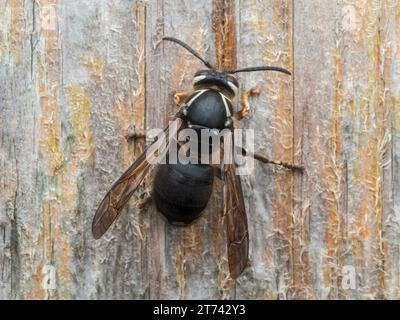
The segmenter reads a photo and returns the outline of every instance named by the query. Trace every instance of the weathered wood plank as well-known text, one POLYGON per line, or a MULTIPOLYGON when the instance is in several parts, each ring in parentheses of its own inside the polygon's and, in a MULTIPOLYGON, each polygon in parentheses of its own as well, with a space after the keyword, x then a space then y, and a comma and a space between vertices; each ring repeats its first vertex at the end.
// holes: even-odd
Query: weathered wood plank
POLYGON ((144 99, 144 7, 140 1, 115 1, 111 3, 103 1, 88 2, 72 1, 61 5, 62 18, 61 35, 63 43, 63 80, 65 95, 63 105, 67 106, 67 117, 69 121, 64 130, 67 141, 71 141, 72 155, 68 158, 69 166, 76 165, 75 172, 67 172, 70 177, 72 173, 70 191, 75 189, 75 194, 70 201, 78 201, 73 206, 77 216, 70 223, 78 230, 71 238, 71 249, 73 250, 72 275, 79 274, 75 281, 73 297, 80 298, 94 297, 105 298, 144 298, 148 296, 146 230, 146 225, 136 213, 138 209, 137 201, 130 202, 113 228, 104 238, 96 242, 92 238, 90 231, 91 220, 98 204, 113 182, 138 155, 142 148, 143 141, 127 141, 126 137, 133 122, 138 129, 144 129, 144 99), (90 113, 89 119, 82 118, 81 113, 74 115, 74 109, 83 110, 86 103, 90 113), (80 277, 88 279, 90 288, 84 281, 80 281, 80 277))
POLYGON ((310 242, 307 250, 310 257, 310 272, 314 279, 309 296, 319 298, 378 298, 393 297, 399 284, 388 286, 387 279, 398 278, 398 268, 392 270, 392 263, 398 264, 398 230, 395 224, 387 222, 394 218, 392 177, 395 173, 389 164, 393 149, 391 142, 393 100, 389 97, 397 95, 392 90, 393 71, 398 67, 392 58, 394 35, 392 31, 396 6, 391 1, 366 1, 360 2, 344 1, 328 4, 324 1, 298 1, 295 6, 295 30, 294 34, 295 60, 295 94, 296 108, 302 110, 304 117, 303 154, 306 155, 307 173, 304 182, 302 210, 309 216, 309 226, 310 242), (343 278, 354 273, 353 288, 343 285, 343 278))
MULTIPOLYGON (((266 299, 289 298, 292 268, 292 246, 291 241, 292 217, 292 173, 272 166, 255 163, 255 170, 251 176, 244 176, 242 180, 247 203, 250 238, 250 267, 238 281, 237 298, 262 298, 266 299)), ((238 66, 278 65, 288 69, 292 68, 291 41, 292 1, 240 1, 240 8, 238 28, 238 66)), ((253 100, 253 109, 248 120, 242 121, 241 127, 255 130, 255 150, 261 150, 271 158, 283 161, 292 161, 293 146, 292 97, 291 77, 271 72, 240 74, 243 91, 257 85, 261 87, 261 95, 253 100)))
POLYGON ((32 63, 33 55, 30 35, 33 28, 32 21, 33 7, 31 2, 17 1, 1 1, 0 5, 3 9, 0 15, 1 34, 0 45, 0 97, 1 103, 0 118, 1 122, 0 145, 0 178, 1 182, 0 203, 0 229, 2 234, 0 250, 0 299, 15 298, 23 298, 28 288, 27 283, 32 280, 32 276, 35 272, 32 262, 35 248, 31 245, 30 238, 36 234, 40 223, 37 218, 35 179, 36 175, 38 154, 38 133, 36 128, 38 113, 36 97, 32 82, 32 63))
POLYGON ((331 299, 400 298, 400 191, 400 77, 400 4, 394 0, 331 1, 247 0, 150 0, 83 1, 39 0, 0 0, 0 147, 0 298, 49 299, 235 298, 280 299, 305 298, 331 299), (280 65, 293 71, 293 77, 272 73, 240 74, 241 91, 261 84, 261 95, 252 99, 253 108, 249 118, 241 122, 240 127, 255 129, 255 145, 273 159, 305 164, 307 170, 303 176, 278 168, 255 163, 255 174, 242 178, 249 218, 250 244, 250 266, 236 282, 228 277, 225 227, 222 215, 222 182, 216 181, 214 194, 203 217, 189 228, 181 229, 167 225, 156 210, 150 198, 151 180, 141 187, 110 231, 99 241, 93 241, 90 231, 91 221, 96 207, 112 183, 142 151, 146 141, 126 138, 136 129, 163 128, 176 110, 172 98, 174 91, 190 90, 193 73, 203 65, 177 45, 161 42, 162 36, 175 36, 191 45, 209 60, 226 69, 258 65, 280 65))
POLYGON ((302 207, 298 213, 302 219, 297 219, 309 236, 302 248, 296 254, 303 254, 302 249, 309 258, 308 266, 300 266, 302 274, 309 272, 313 281, 302 294, 304 296, 325 298, 338 296, 339 276, 343 263, 344 177, 342 147, 340 127, 341 116, 340 87, 343 75, 337 60, 341 58, 339 44, 336 34, 336 16, 337 4, 332 2, 318 1, 301 1, 295 3, 294 41, 295 93, 295 107, 299 110, 296 114, 303 122, 302 149, 303 161, 306 166, 306 174, 303 178, 302 207))
POLYGON ((36 298, 143 297, 148 281, 140 281, 141 273, 126 271, 132 269, 141 269, 140 242, 136 232, 132 232, 135 219, 130 220, 126 217, 114 228, 120 231, 95 244, 90 234, 90 221, 100 198, 115 178, 132 159, 132 149, 124 139, 126 129, 133 119, 138 126, 144 111, 144 106, 134 107, 135 99, 134 90, 143 95, 137 71, 143 58, 137 48, 136 38, 144 27, 134 10, 135 3, 119 1, 110 6, 105 2, 87 3, 73 1, 59 3, 55 1, 11 1, 5 13, 11 15, 10 27, 16 31, 10 33, 12 50, 2 56, 2 68, 16 68, 20 71, 2 79, 11 78, 14 86, 6 85, 8 100, 4 104, 11 112, 4 114, 4 122, 13 126, 3 127, 2 139, 19 140, 8 145, 19 152, 8 156, 14 165, 14 174, 7 168, 6 176, 16 182, 7 181, 5 190, 13 190, 14 202, 6 199, 2 204, 13 203, 20 197, 22 202, 8 210, 11 222, 2 229, 10 236, 10 247, 12 280, 8 281, 12 292, 4 296, 26 298, 36 298), (56 290, 45 290, 44 282, 46 268, 54 268, 56 290), (24 175, 17 179, 18 171, 24 175))

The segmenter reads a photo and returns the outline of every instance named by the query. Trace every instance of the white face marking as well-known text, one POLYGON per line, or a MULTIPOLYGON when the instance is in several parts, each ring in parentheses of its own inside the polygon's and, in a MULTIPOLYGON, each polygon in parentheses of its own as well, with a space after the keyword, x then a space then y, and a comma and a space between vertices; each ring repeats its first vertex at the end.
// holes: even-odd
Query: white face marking
POLYGON ((193 84, 195 84, 200 81, 205 79, 206 77, 206 75, 200 75, 193 78, 193 84))
POLYGON ((233 82, 229 81, 228 82, 229 87, 233 90, 233 91, 235 95, 235 97, 238 93, 238 88, 233 82))

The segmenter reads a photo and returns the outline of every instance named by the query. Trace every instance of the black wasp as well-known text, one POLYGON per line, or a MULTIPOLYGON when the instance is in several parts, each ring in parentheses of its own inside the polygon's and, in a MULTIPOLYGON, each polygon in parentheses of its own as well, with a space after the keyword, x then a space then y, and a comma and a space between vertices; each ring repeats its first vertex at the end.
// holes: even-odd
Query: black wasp
MULTIPOLYGON (((208 203, 212 190, 215 174, 224 181, 224 212, 226 219, 228 246, 228 255, 230 274, 232 278, 237 278, 242 272, 248 263, 249 240, 247 220, 240 178, 236 173, 237 169, 235 163, 227 164, 220 166, 219 170, 208 164, 197 164, 193 163, 183 164, 179 162, 175 164, 160 164, 154 180, 153 191, 153 198, 158 209, 171 224, 187 226, 199 217, 208 203)), ((171 41, 177 43, 203 62, 208 69, 196 72, 193 79, 193 93, 176 93, 174 99, 180 109, 170 124, 164 131, 167 137, 166 145, 161 152, 166 154, 176 134, 184 128, 191 128, 198 131, 205 130, 234 130, 234 118, 240 121, 250 110, 248 100, 249 96, 260 93, 256 87, 242 95, 242 109, 234 113, 232 102, 239 90, 239 84, 237 80, 232 74, 241 72, 264 71, 277 71, 290 75, 290 72, 282 68, 266 66, 224 71, 218 70, 200 56, 196 51, 180 40, 166 36, 163 40, 171 41)), ((94 216, 92 227, 93 236, 97 239, 103 235, 119 215, 123 207, 144 179, 152 166, 146 150, 114 184, 101 203, 94 216)), ((265 163, 272 163, 296 170, 302 170, 302 167, 281 162, 275 162, 260 154, 252 154, 256 159, 265 163)), ((242 148, 241 152, 246 155, 246 150, 242 148)), ((154 142, 147 148, 152 148, 154 142)))

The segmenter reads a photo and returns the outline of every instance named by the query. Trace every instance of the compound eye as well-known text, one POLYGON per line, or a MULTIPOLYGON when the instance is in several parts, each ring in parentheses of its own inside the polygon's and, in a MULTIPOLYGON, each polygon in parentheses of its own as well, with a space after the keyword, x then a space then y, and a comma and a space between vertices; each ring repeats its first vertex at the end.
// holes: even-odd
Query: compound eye
POLYGON ((235 95, 235 97, 238 93, 238 89, 237 85, 232 82, 233 81, 228 81, 228 84, 230 88, 231 88, 235 95))

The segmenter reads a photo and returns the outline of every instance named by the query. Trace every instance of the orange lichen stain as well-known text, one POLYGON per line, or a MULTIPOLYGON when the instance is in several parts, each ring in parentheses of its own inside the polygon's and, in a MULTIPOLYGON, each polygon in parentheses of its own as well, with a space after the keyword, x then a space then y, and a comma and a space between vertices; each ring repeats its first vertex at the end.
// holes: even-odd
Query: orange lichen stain
POLYGON ((39 262, 35 268, 35 271, 29 281, 29 287, 24 290, 24 296, 23 298, 27 300, 42 300, 46 299, 47 295, 47 293, 45 289, 44 288, 44 281, 43 264, 39 262))
POLYGON ((186 255, 188 259, 194 262, 201 257, 202 252, 203 248, 202 230, 202 226, 204 223, 204 221, 198 221, 198 223, 195 223, 186 228, 182 230, 183 244, 184 250, 185 248, 186 255))
POLYGON ((271 247, 266 246, 264 249, 264 252, 262 258, 268 265, 272 264, 274 259, 274 253, 271 247))
POLYGON ((367 32, 367 55, 368 59, 367 68, 367 88, 361 95, 361 116, 364 126, 360 134, 358 155, 361 180, 364 187, 359 200, 359 207, 356 212, 354 220, 349 228, 350 244, 357 260, 365 266, 367 275, 373 284, 369 289, 369 294, 373 293, 372 288, 378 288, 378 296, 383 298, 385 287, 385 253, 384 243, 382 238, 383 222, 382 186, 383 180, 383 156, 386 151, 388 144, 386 140, 387 130, 386 118, 389 105, 385 100, 385 89, 381 73, 381 67, 384 57, 381 56, 381 36, 383 32, 381 24, 383 9, 380 3, 373 3, 370 9, 371 13, 364 22, 367 32))
POLYGON ((354 99, 351 99, 348 103, 347 105, 349 110, 351 111, 351 115, 354 117, 356 114, 356 108, 354 99))
POLYGON ((98 57, 92 56, 86 56, 84 59, 84 65, 87 67, 92 78, 98 83, 102 82, 104 79, 104 60, 98 57))
MULTIPOLYGON (((395 58, 394 60, 400 61, 400 41, 396 41, 395 45, 396 47, 394 58, 395 58)), ((397 1, 397 6, 395 9, 395 18, 397 22, 398 23, 400 20, 400 1, 397 1)), ((398 24, 397 24, 396 33, 396 39, 400 39, 400 28, 398 24)))
MULTIPOLYGON (((58 113, 57 102, 55 97, 47 94, 43 94, 40 99, 41 108, 40 131, 40 139, 39 144, 41 157, 46 160, 47 166, 47 174, 50 176, 58 175, 64 164, 64 156, 60 144, 60 137, 58 113)), ((38 74, 41 74, 40 70, 38 74)))
POLYGON ((83 162, 86 162, 93 152, 93 145, 92 136, 89 123, 90 117, 90 100, 87 92, 78 86, 74 85, 67 88, 70 107, 69 119, 73 132, 74 142, 74 147, 72 153, 77 161, 76 165, 83 162))
POLYGON ((341 285, 341 272, 343 265, 344 225, 344 213, 341 204, 343 200, 345 177, 342 155, 342 147, 341 126, 342 112, 341 107, 343 96, 343 75, 342 46, 340 40, 337 43, 336 51, 333 57, 333 63, 335 67, 334 80, 335 78, 335 91, 332 102, 332 111, 331 122, 328 145, 328 151, 323 153, 322 161, 321 180, 324 184, 324 193, 323 198, 327 219, 325 233, 325 262, 323 267, 324 287, 330 289, 329 295, 343 297, 343 293, 341 285))
MULTIPOLYGON (((274 229, 281 231, 289 251, 291 253, 291 246, 292 212, 292 183, 293 177, 291 172, 281 171, 275 175, 275 190, 272 204, 275 212, 273 223, 274 229)), ((273 150, 274 158, 280 161, 291 162, 293 148, 292 141, 292 108, 284 96, 288 89, 285 85, 281 85, 279 91, 274 123, 275 129, 273 150)))
MULTIPOLYGON (((144 130, 145 128, 144 122, 145 118, 145 78, 142 74, 139 78, 139 85, 137 93, 135 97, 134 110, 133 122, 138 129, 144 130)), ((139 66, 140 70, 144 69, 144 64, 139 66)))
POLYGON ((381 168, 378 152, 376 137, 368 137, 376 141, 368 141, 368 145, 365 151, 360 151, 360 158, 368 156, 369 160, 362 165, 362 178, 365 187, 360 200, 360 204, 352 226, 349 232, 349 238, 352 242, 353 249, 356 255, 356 259, 366 265, 370 274, 374 273, 383 281, 380 274, 379 265, 384 258, 380 247, 382 243, 381 235, 382 229, 382 204, 381 200, 382 194, 381 168), (376 247, 375 249, 370 247, 371 244, 376 247), (376 252, 370 252, 371 249, 376 252))
POLYGON ((214 1, 214 12, 213 21, 215 32, 215 47, 217 67, 221 68, 223 70, 231 70, 236 68, 237 59, 236 58, 236 37, 235 8, 234 1, 230 0, 214 1))
POLYGON ((71 258, 71 245, 68 236, 61 232, 61 230, 59 227, 56 239, 60 239, 57 247, 58 255, 57 253, 58 258, 57 265, 58 266, 57 271, 57 281, 59 285, 58 294, 58 299, 69 299, 71 292, 70 293, 71 275, 71 265, 72 267, 71 258))
MULTIPOLYGON (((66 92, 68 97, 69 109, 67 117, 71 127, 71 131, 72 147, 65 163, 65 169, 59 179, 61 194, 59 198, 59 205, 57 209, 57 216, 60 212, 64 212, 62 216, 56 218, 64 220, 75 215, 79 190, 76 181, 78 175, 83 165, 92 160, 93 150, 93 145, 92 136, 89 123, 90 117, 90 101, 88 93, 83 89, 76 85, 72 85, 66 88, 66 92)), ((71 277, 71 249, 69 237, 62 228, 61 221, 51 220, 54 231, 52 238, 56 243, 57 279, 59 283, 59 287, 57 288, 58 298, 65 299, 69 298, 69 285, 71 277)))
POLYGON ((68 120, 71 126, 72 131, 69 138, 71 141, 71 150, 68 156, 68 160, 65 164, 67 173, 61 176, 62 197, 61 199, 64 212, 72 213, 76 206, 78 190, 77 189, 76 178, 82 166, 93 160, 93 151, 94 147, 93 142, 92 135, 89 123, 90 117, 90 101, 88 93, 83 89, 76 85, 73 85, 66 88, 69 106, 68 120))
MULTIPOLYGON (((60 40, 58 36, 57 25, 55 28, 44 29, 41 35, 43 39, 39 44, 43 47, 39 50, 38 63, 38 73, 37 78, 39 86, 38 93, 39 93, 41 110, 40 123, 39 151, 42 160, 45 165, 45 172, 48 182, 46 196, 42 203, 43 224, 38 239, 38 244, 42 244, 43 250, 43 264, 53 266, 56 270, 57 283, 56 290, 46 294, 51 297, 68 298, 69 294, 70 276, 70 254, 69 235, 65 233, 64 224, 74 204, 73 197, 69 197, 69 190, 75 185, 72 181, 76 170, 68 161, 63 152, 61 136, 58 99, 61 90, 60 75, 60 40)), ((85 127, 78 124, 78 118, 76 114, 72 125, 77 131, 78 149, 82 147, 83 142, 90 138, 84 136, 85 127)), ((57 0, 39 0, 37 4, 40 12, 45 12, 46 6, 51 6, 56 9, 57 0)), ((87 119, 87 110, 81 110, 83 115, 83 119, 87 119)))
MULTIPOLYGON (((362 163, 365 161, 360 161, 358 160, 360 159, 357 158, 353 159, 348 159, 352 161, 350 162, 349 160, 349 167, 352 169, 348 172, 351 174, 351 181, 352 185, 358 189, 362 187, 362 183, 360 163, 362 163)), ((347 106, 351 113, 352 118, 351 119, 352 123, 356 123, 359 122, 360 116, 360 115, 357 111, 357 107, 355 97, 355 93, 353 93, 354 97, 348 102, 347 106)), ((359 143, 359 139, 360 137, 355 134, 354 139, 355 143, 359 143)), ((357 130, 355 130, 356 134, 357 130)))
MULTIPOLYGON (((289 260, 285 267, 289 266, 293 261, 293 243, 292 235, 293 229, 292 208, 292 191, 293 173, 280 170, 274 175, 274 194, 272 197, 272 205, 274 214, 273 219, 273 228, 277 231, 276 238, 289 260)), ((278 102, 278 107, 276 108, 274 124, 276 129, 275 132, 273 150, 274 158, 282 161, 291 162, 293 146, 292 143, 292 128, 291 107, 285 99, 285 93, 287 90, 283 84, 279 89, 278 102)), ((286 269, 281 271, 289 275, 285 280, 289 282, 291 287, 293 279, 291 276, 291 270, 286 269)))
MULTIPOLYGON (((290 266, 294 264, 293 255, 294 251, 293 234, 294 227, 293 222, 293 172, 286 170, 282 170, 277 166, 277 171, 274 176, 274 192, 272 196, 273 218, 273 228, 276 232, 275 236, 284 255, 288 257, 287 262, 279 266, 281 274, 285 274, 283 281, 286 288, 291 288, 304 285, 295 282, 293 270, 290 266)), ((273 158, 278 161, 293 163, 293 134, 294 130, 293 125, 292 83, 285 76, 276 74, 271 78, 271 73, 266 76, 266 82, 269 88, 268 93, 272 90, 277 98, 276 103, 271 107, 274 111, 273 126, 275 128, 273 139, 273 158)), ((290 22, 291 11, 290 4, 278 4, 276 10, 281 9, 280 13, 274 12, 273 28, 290 35, 291 25, 280 18, 283 14, 290 22)), ((263 54, 264 61, 271 61, 271 59, 279 50, 274 41, 270 41, 264 49, 263 54)), ((289 55, 281 55, 279 65, 290 66, 293 58, 289 55)), ((291 46, 290 37, 285 37, 280 45, 290 51, 291 46)), ((266 26, 257 24, 257 33, 262 32, 269 32, 263 29, 268 27, 266 26)), ((256 15, 258 10, 254 8, 256 15)))
POLYGON ((262 288, 258 288, 257 295, 256 293, 257 300, 277 300, 276 292, 271 290, 269 291, 266 290, 262 288))
POLYGON ((25 10, 24 5, 24 1, 20 0, 9 0, 9 7, 11 12, 10 31, 10 39, 11 49, 12 55, 14 59, 14 63, 17 65, 21 62, 22 54, 22 43, 24 39, 24 33, 25 19, 24 14, 25 10))
MULTIPOLYGON (((54 176, 58 174, 64 165, 64 156, 60 144, 60 133, 57 97, 59 92, 59 44, 58 33, 54 30, 48 30, 42 34, 44 38, 43 43, 44 47, 38 58, 38 73, 39 93, 41 109, 40 127, 39 150, 41 156, 47 164, 47 175, 54 176)), ((40 1, 39 3, 44 6, 48 4, 54 4, 54 1, 40 1)))
POLYGON ((186 271, 186 258, 184 252, 179 246, 175 246, 173 250, 173 259, 175 271, 175 275, 179 290, 179 299, 185 299, 187 286, 185 273, 186 271))
MULTIPOLYGON (((73 142, 68 161, 66 164, 66 173, 61 176, 61 187, 62 193, 61 206, 60 210, 64 213, 64 218, 75 214, 76 205, 79 191, 76 183, 76 179, 82 166, 92 159, 93 151, 93 145, 92 136, 89 123, 90 117, 90 101, 88 93, 83 89, 75 84, 66 88, 66 92, 68 96, 69 109, 68 118, 72 130, 71 134, 73 142)), ((69 283, 71 275, 70 269, 71 257, 71 249, 68 235, 61 233, 61 228, 56 228, 58 233, 56 236, 58 240, 57 246, 58 256, 58 279, 60 284, 64 284, 58 292, 60 298, 68 298, 69 293, 67 284, 69 283)))

